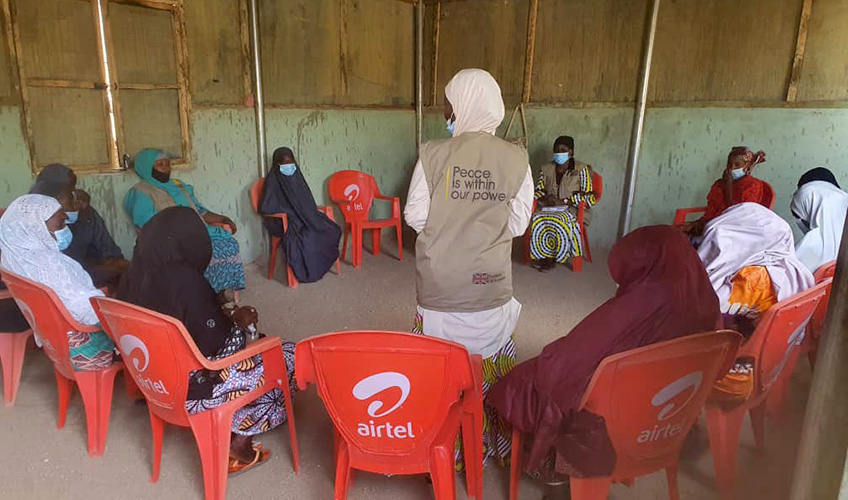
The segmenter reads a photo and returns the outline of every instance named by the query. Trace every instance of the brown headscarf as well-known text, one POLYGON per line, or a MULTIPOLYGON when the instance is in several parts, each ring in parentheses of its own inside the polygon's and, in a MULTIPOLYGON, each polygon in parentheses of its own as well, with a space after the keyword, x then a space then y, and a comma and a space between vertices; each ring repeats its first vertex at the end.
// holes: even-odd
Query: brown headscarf
POLYGON ((577 412, 584 392, 595 370, 602 360, 610 355, 691 334, 716 329, 720 319, 718 300, 702 264, 690 242, 682 232, 669 226, 653 226, 639 229, 629 234, 614 246, 608 261, 611 276, 619 286, 615 296, 590 314, 567 335, 546 346, 539 356, 521 364, 494 386, 488 396, 488 401, 497 408, 501 416, 524 433, 532 436, 531 448, 527 463, 527 469, 534 469, 555 443, 559 434, 568 429, 577 412))
POLYGON ((735 156, 742 156, 746 163, 745 166, 750 167, 766 161, 766 153, 762 150, 755 153, 751 151, 748 147, 742 146, 734 146, 728 156, 728 165, 735 156))

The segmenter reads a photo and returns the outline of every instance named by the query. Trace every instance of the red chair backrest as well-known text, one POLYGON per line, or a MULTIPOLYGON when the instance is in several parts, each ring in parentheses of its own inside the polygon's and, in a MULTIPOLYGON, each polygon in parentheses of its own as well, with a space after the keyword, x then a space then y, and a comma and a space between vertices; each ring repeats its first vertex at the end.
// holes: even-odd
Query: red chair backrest
POLYGON ((600 201, 602 197, 603 191, 603 180, 602 176, 597 173, 593 171, 592 177, 593 189, 595 196, 596 203, 600 201))
POLYGON ((347 223, 368 220, 374 198, 379 192, 375 179, 370 175, 360 171, 348 170, 343 170, 333 174, 330 178, 328 184, 330 199, 339 206, 347 223))
POLYGON ((114 299, 99 297, 91 300, 104 329, 121 352, 125 366, 146 398, 151 410, 161 417, 172 422, 186 424, 188 416, 185 407, 190 372, 201 368, 199 360, 202 356, 190 335, 179 320, 138 306, 114 299))
POLYGON ((614 478, 631 478, 649 473, 675 463, 688 431, 698 418, 715 380, 730 368, 742 339, 736 332, 724 331, 696 334, 621 353, 605 358, 598 367, 584 395, 582 407, 604 418, 607 430, 617 456, 614 478))
MULTIPOLYGON (((829 303, 830 295, 832 288, 832 282, 826 289, 824 296, 817 306, 808 326, 808 333, 815 338, 819 338, 823 329, 825 319, 829 303)), ((835 275, 836 265, 836 261, 834 260, 819 267, 814 274, 816 283, 820 283, 826 279, 831 278, 835 275)))
POLYGON ((68 378, 73 379, 74 370, 70 358, 68 331, 90 331, 92 327, 79 324, 69 313, 53 290, 46 286, 7 271, 3 270, 2 277, 19 308, 35 333, 41 340, 44 351, 54 364, 57 370, 68 378))
POLYGON ((832 281, 828 279, 803 292, 797 294, 774 305, 763 315, 754 332, 741 349, 740 356, 750 356, 756 360, 755 373, 757 395, 767 391, 781 372, 803 335, 804 329, 832 281))
POLYGON ((255 213, 259 214, 259 208, 260 200, 263 191, 265 180, 264 178, 260 178, 250 187, 249 193, 251 205, 255 213))
POLYGON ((466 349, 458 344, 430 337, 405 333, 370 331, 357 331, 326 334, 301 341, 296 346, 296 376, 302 388, 309 383, 314 383, 334 424, 350 447, 351 457, 383 464, 401 456, 427 459, 429 446, 436 437, 452 405, 457 403, 462 391, 473 388, 471 361, 466 349))
POLYGON ((775 202, 775 191, 771 185, 764 181, 764 187, 763 198, 761 204, 769 209, 773 209, 775 202))

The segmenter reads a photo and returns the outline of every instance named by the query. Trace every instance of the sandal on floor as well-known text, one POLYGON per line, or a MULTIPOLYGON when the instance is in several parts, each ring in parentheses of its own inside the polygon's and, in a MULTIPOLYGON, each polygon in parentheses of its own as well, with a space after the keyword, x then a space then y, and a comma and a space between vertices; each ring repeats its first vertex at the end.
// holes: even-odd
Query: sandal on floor
POLYGON ((234 458, 229 458, 228 469, 228 476, 236 476, 262 465, 268 461, 271 455, 271 451, 263 449, 261 445, 253 447, 255 455, 252 461, 248 462, 243 462, 234 458))

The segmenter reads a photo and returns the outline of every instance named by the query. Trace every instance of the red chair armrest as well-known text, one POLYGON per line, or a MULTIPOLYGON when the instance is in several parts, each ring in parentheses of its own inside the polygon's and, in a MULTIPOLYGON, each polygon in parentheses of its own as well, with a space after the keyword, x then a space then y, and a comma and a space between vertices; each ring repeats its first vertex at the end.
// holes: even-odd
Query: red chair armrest
POLYGON ((685 208, 677 209, 675 213, 674 226, 680 226, 684 225, 687 221, 687 217, 689 214, 702 213, 707 211, 707 207, 693 207, 691 208, 685 208))
POLYGON ((218 371, 228 367, 233 364, 274 349, 282 347, 282 340, 278 337, 267 337, 248 344, 246 348, 232 355, 222 359, 214 361, 207 360, 206 358, 201 358, 201 364, 205 369, 218 371))
POLYGON ((472 368, 472 375, 474 379, 474 385, 475 393, 476 391, 481 399, 483 398, 482 388, 483 390, 483 359, 481 355, 470 355, 471 362, 472 368))
POLYGON ((396 219, 400 217, 400 197, 392 197, 379 194, 375 194, 375 199, 390 201, 392 202, 392 218, 396 219))

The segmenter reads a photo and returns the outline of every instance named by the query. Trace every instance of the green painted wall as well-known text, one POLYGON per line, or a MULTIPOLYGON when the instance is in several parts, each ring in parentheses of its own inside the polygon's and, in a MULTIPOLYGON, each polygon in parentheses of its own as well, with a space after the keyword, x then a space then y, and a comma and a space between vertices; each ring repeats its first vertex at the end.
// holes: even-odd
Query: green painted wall
POLYGON ((22 133, 21 118, 18 107, 8 106, 0 106, 0 207, 5 207, 21 193, 26 191, 31 183, 31 176, 28 164, 28 153, 22 133))

